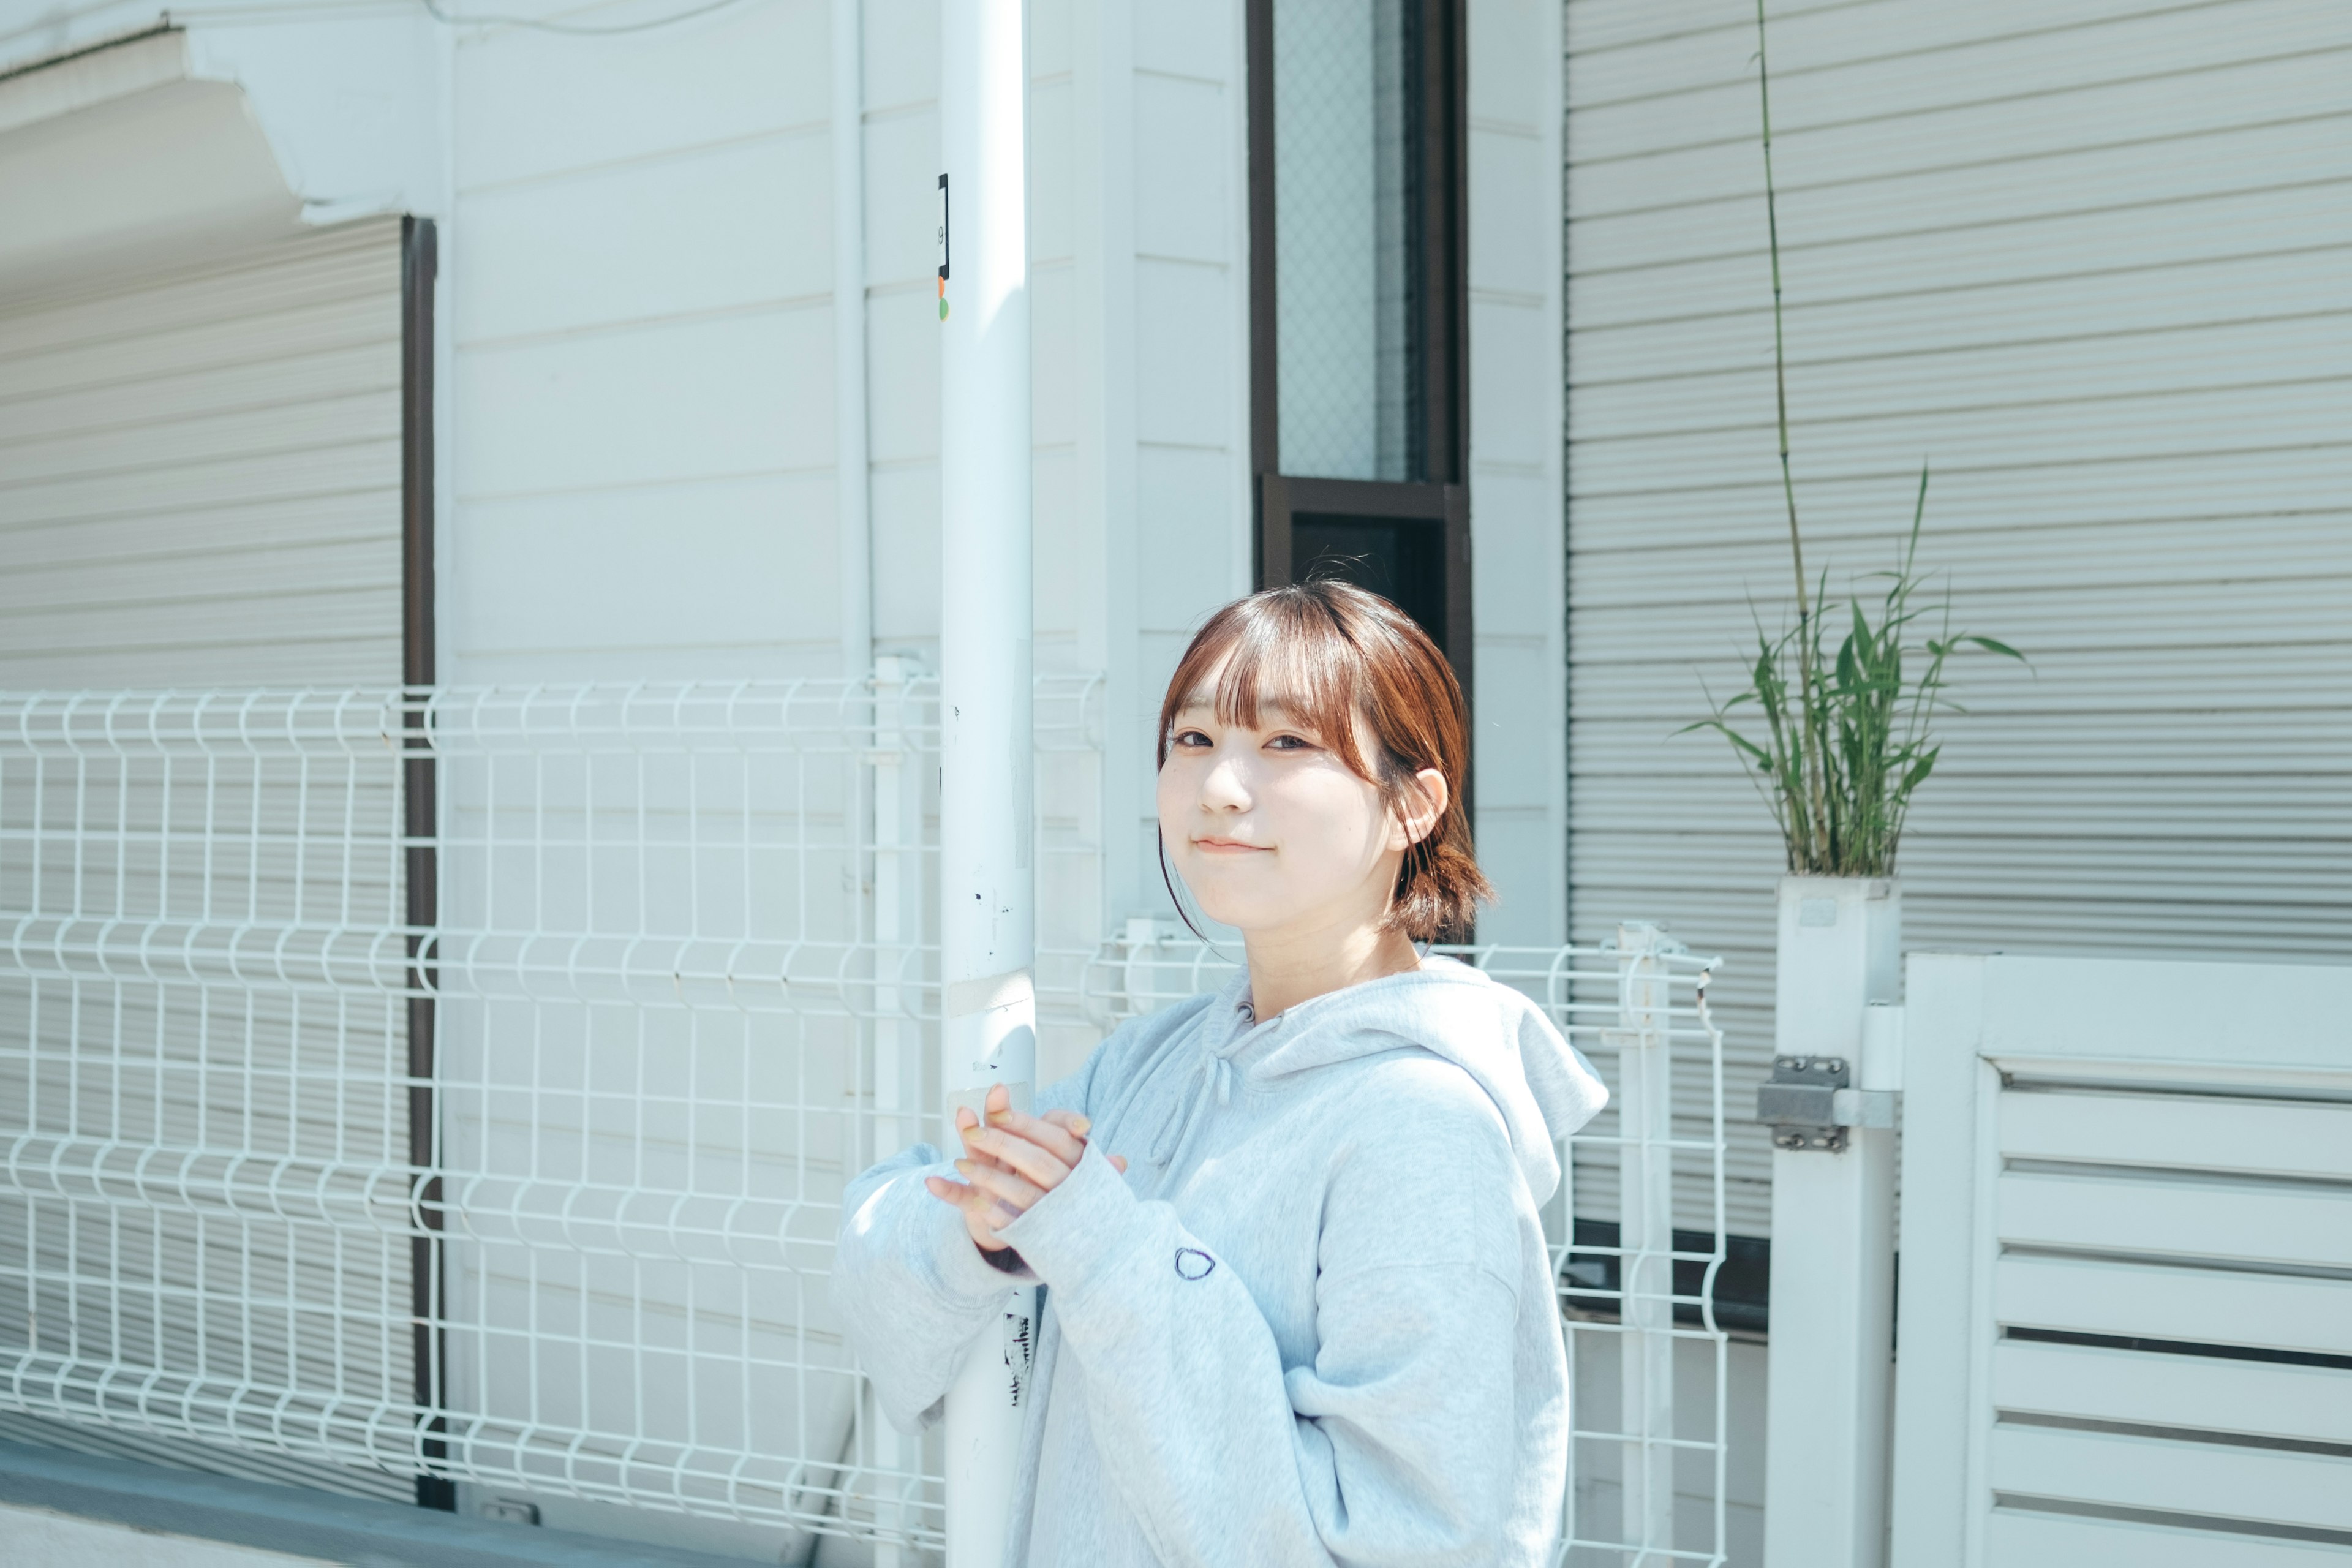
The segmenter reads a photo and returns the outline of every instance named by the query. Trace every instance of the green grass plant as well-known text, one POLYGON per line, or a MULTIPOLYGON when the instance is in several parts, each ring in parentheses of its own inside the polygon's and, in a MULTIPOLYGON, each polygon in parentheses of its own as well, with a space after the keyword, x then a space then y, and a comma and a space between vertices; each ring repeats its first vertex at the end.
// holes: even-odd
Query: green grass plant
POLYGON ((1962 710, 1947 694, 1948 660, 1969 647, 2022 661, 2019 651, 1991 637, 1951 631, 1948 591, 1933 609, 1918 603, 1924 579, 1916 563, 1930 477, 1923 463, 1909 530, 1895 569, 1874 575, 1886 585, 1874 605, 1858 591, 1846 599, 1846 629, 1832 654, 1829 647, 1830 597, 1826 573, 1809 584, 1790 458, 1777 193, 1773 177, 1765 0, 1757 0, 1758 64, 1772 295, 1779 457, 1796 594, 1796 624, 1773 636, 1757 622, 1757 650, 1747 688, 1719 703, 1708 693, 1713 716, 1682 731, 1715 731, 1726 738, 1768 805, 1782 835, 1790 873, 1878 878, 1892 875, 1914 794, 1932 774, 1942 750, 1932 731, 1937 714, 1962 710))

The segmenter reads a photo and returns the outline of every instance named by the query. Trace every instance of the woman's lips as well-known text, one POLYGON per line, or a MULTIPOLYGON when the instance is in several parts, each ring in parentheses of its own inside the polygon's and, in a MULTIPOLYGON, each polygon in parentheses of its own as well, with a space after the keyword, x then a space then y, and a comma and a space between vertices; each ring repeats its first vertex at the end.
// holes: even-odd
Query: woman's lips
POLYGON ((1198 837, 1192 841, 1196 849, 1210 853, 1233 854, 1264 852, 1266 847, 1234 840, 1198 837))

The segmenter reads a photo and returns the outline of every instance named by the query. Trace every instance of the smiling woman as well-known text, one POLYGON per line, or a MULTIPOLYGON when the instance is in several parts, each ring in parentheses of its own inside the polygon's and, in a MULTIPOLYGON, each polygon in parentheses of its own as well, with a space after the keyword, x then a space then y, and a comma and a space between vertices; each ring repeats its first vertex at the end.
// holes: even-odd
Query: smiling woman
POLYGON ((1223 608, 1196 636, 1162 704, 1159 805, 1164 862, 1208 914, 1242 931, 1249 964, 1228 988, 1127 1023, 1027 1112, 993 1089, 982 1113, 958 1112, 961 1159, 920 1144, 850 1184, 832 1283, 841 1319, 891 1418, 908 1429, 929 1418, 969 1356, 991 1354, 1014 1279, 1046 1284, 1026 1401, 1005 1562, 1144 1568, 1169 1563, 1539 1564, 1552 1559, 1568 1446, 1566 1361, 1539 1211, 1559 1183, 1557 1146, 1606 1100, 1590 1067, 1520 993, 1416 945, 1466 921, 1487 887, 1472 857, 1460 786, 1467 752, 1462 694, 1434 645, 1393 605, 1341 583, 1312 582, 1271 589, 1223 608))
POLYGON ((1424 631, 1389 601, 1341 582, 1322 580, 1267 590, 1223 607, 1199 632, 1171 679, 1160 714, 1159 809, 1164 876, 1169 858, 1210 917, 1248 932, 1285 923, 1283 914, 1336 894, 1326 879, 1349 875, 1365 883, 1351 908, 1370 897, 1373 929, 1421 942, 1467 933, 1477 903, 1494 896, 1474 857, 1463 787, 1469 759, 1465 704, 1451 668, 1424 631), (1230 847, 1274 852, 1263 870, 1235 873, 1219 855, 1230 847), (1373 868, 1394 858, 1388 877, 1370 879, 1373 868))

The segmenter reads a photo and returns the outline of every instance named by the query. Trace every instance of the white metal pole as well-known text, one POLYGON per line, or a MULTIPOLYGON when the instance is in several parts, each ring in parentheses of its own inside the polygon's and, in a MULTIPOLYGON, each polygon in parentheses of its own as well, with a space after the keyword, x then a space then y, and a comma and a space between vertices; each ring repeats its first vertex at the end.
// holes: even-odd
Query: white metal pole
MULTIPOLYGON (((1032 640, 1030 343, 1026 268, 1026 74, 1024 0, 941 0, 940 107, 942 172, 939 188, 942 519, 940 897, 943 1080, 950 1116, 1001 1081, 1024 1107, 1034 1078, 1032 640)), ((1017 1294, 1002 1325, 976 1341, 948 1395, 945 1426, 947 1568, 999 1568, 1003 1556, 1033 1330, 1034 1292, 1017 1294)))

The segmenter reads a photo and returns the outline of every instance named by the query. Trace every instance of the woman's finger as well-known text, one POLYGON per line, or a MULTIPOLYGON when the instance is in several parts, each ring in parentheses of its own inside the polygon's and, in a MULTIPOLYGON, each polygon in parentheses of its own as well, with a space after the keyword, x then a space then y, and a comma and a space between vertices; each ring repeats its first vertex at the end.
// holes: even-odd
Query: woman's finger
POLYGON ((1034 1184, 1042 1192, 1058 1185, 1075 1163, 1077 1151, 1066 1161, 1039 1144, 1003 1128, 971 1129, 965 1134, 966 1148, 992 1157, 994 1162, 1034 1184))
POLYGON ((1016 1174, 970 1161, 959 1161, 956 1167, 971 1185, 1012 1206, 1017 1215, 1024 1212, 1044 1196, 1045 1190, 1016 1174))
POLYGON ((1051 1153, 1064 1165, 1074 1167, 1082 1155, 1085 1144, 1082 1131, 1074 1130, 1058 1121, 1036 1117, 1013 1110, 992 1114, 989 1121, 992 1127, 1023 1139, 1051 1153))
POLYGON ((998 1251, 1011 1245, 995 1235, 997 1227, 1019 1217, 1019 1212, 1002 1201, 965 1184, 935 1176, 925 1178, 926 1188, 933 1196, 961 1211, 973 1240, 985 1250, 998 1251))

